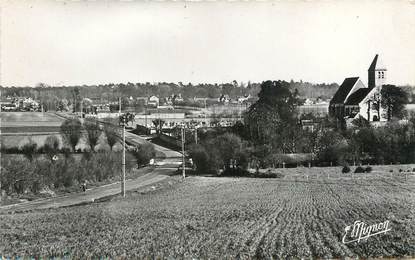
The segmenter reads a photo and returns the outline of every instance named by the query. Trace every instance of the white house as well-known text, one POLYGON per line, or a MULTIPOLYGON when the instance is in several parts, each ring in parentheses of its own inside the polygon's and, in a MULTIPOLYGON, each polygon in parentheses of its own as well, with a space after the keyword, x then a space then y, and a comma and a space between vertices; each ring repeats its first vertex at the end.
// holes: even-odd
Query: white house
POLYGON ((148 101, 147 105, 152 106, 158 107, 159 105, 159 98, 156 96, 150 96, 148 100, 148 101))

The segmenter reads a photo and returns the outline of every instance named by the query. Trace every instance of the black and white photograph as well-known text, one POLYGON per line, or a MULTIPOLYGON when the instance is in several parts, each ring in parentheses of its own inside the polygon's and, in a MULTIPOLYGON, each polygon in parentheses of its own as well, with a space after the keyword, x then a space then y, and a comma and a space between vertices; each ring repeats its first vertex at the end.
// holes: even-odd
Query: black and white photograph
POLYGON ((177 1, 163 0, 0 0, 0 259, 308 259, 415 259, 415 0, 303 0, 177 1))

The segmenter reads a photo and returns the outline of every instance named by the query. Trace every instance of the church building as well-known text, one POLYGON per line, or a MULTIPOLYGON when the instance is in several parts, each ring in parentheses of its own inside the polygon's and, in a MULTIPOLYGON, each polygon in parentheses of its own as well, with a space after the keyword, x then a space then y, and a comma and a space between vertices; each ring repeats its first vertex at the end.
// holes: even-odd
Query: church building
POLYGON ((376 55, 373 60, 368 70, 368 84, 366 87, 359 77, 351 77, 345 79, 335 94, 330 102, 329 109, 329 115, 340 119, 344 119, 347 121, 361 117, 362 117, 369 121, 387 121, 383 110, 380 104, 381 100, 381 90, 386 81, 387 71, 386 67, 381 62, 378 55, 376 55))

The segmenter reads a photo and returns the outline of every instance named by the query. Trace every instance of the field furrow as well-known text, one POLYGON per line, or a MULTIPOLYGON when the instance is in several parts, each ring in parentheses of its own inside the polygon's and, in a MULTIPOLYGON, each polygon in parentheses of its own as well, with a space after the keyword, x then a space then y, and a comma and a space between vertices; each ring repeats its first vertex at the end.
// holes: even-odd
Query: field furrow
POLYGON ((223 178, 190 177, 176 185, 144 193, 132 193, 125 199, 116 198, 112 201, 83 206, 9 215, 0 215, 0 254, 5 255, 69 255, 73 257, 115 256, 124 255, 128 258, 202 258, 219 259, 228 258, 251 259, 275 258, 280 259, 310 257, 322 258, 415 256, 415 227, 414 192, 407 187, 415 187, 415 180, 402 181, 402 179, 370 177, 363 179, 338 179, 323 177, 297 180, 282 179, 223 178), (388 219, 391 224, 391 231, 356 243, 342 244, 342 239, 345 227, 359 220, 372 225, 388 219))

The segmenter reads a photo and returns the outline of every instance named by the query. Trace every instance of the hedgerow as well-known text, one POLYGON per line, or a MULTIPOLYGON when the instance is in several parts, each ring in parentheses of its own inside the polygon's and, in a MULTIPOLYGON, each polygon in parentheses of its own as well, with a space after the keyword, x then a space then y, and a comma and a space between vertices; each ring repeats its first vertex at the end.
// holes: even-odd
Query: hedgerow
MULTIPOLYGON (((1 177, 2 185, 2 189, 9 194, 15 193, 20 194, 30 192, 37 193, 42 189, 47 187, 52 189, 56 189, 64 187, 67 188, 78 184, 83 181, 94 182, 99 182, 113 178, 118 178, 121 171, 121 158, 122 154, 119 152, 101 152, 97 153, 85 153, 81 156, 76 157, 70 154, 58 154, 55 160, 51 160, 46 156, 42 156, 32 160, 28 160, 20 155, 7 156, 7 158, 2 157, 2 173, 1 177)), ((134 163, 129 154, 127 154, 126 166, 127 172, 133 167, 134 163)))

